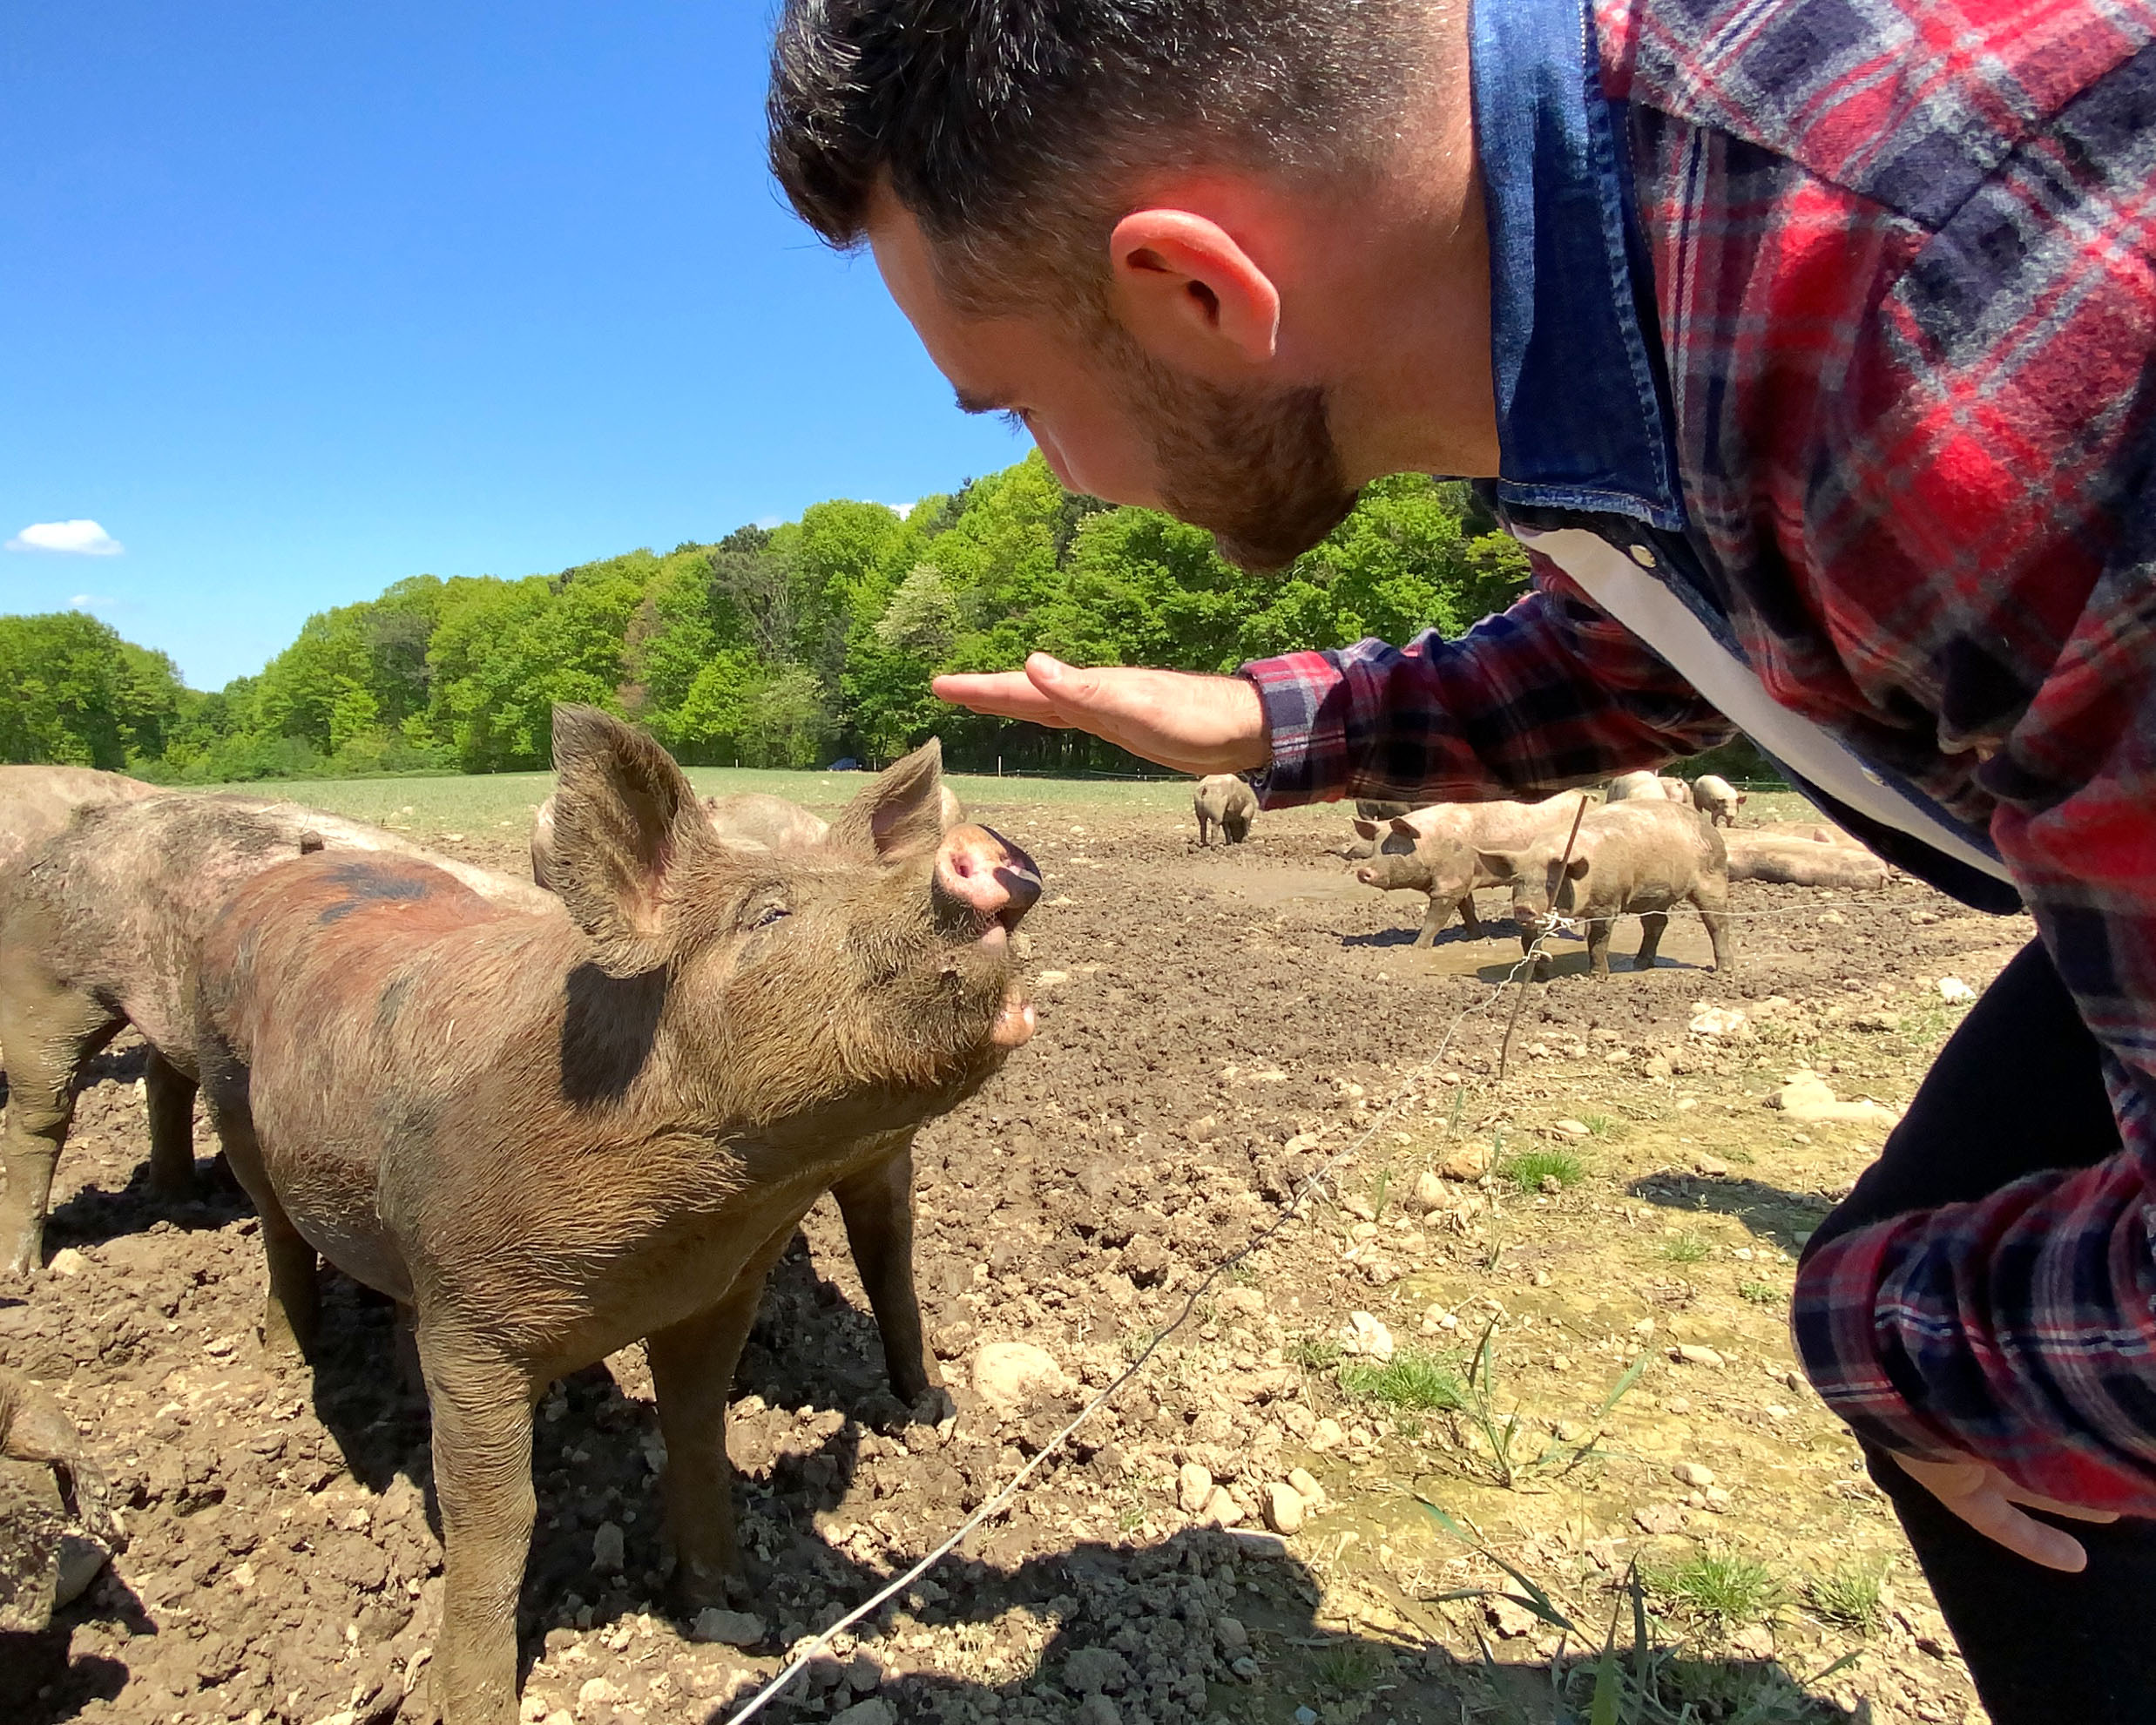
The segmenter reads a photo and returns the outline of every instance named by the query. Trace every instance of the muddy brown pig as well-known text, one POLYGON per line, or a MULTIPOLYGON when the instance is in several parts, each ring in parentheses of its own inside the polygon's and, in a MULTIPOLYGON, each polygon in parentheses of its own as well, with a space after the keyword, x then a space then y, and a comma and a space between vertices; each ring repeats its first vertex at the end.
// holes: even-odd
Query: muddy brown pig
POLYGON ((644 1337, 667 1453, 663 1493, 684 1605, 720 1600, 737 1562, 725 1426, 730 1383, 767 1272, 819 1194, 860 1170, 888 1164, 891 1142, 969 1097, 1031 1032, 1010 933, 1041 890, 1030 858, 981 827, 941 828, 938 749, 933 742, 881 775, 840 816, 826 847, 757 854, 718 842, 682 773, 657 744, 594 710, 558 708, 555 718, 557 907, 532 914, 486 904, 442 872, 403 859, 321 856, 283 863, 244 885, 205 942, 199 991, 206 1097, 234 1169, 260 1207, 271 1284, 265 1339, 304 1346, 316 1322, 316 1253, 410 1308, 433 1416, 434 1472, 444 1538, 444 1619, 432 1661, 436 1699, 449 1725, 508 1725, 517 1717, 515 1607, 535 1513, 531 1439, 533 1404, 551 1381, 644 1337))
MULTIPOLYGON (((933 1356, 926 1344, 912 1272, 913 1201, 912 1133, 895 1137, 889 1158, 850 1176, 833 1189, 852 1251, 877 1322, 892 1392, 913 1420, 936 1424, 953 1409, 933 1356)), ((750 793, 701 800, 713 835, 731 849, 755 853, 822 847, 829 838, 829 824, 794 802, 769 794, 750 793)), ((532 847, 534 879, 548 887, 553 868, 555 797, 551 795, 539 805, 532 847)), ((947 831, 964 820, 963 805, 946 782, 938 788, 939 829, 947 831)))
POLYGON ((1828 888, 1861 888, 1882 885, 1889 877, 1889 866, 1871 853, 1850 843, 1748 832, 1728 834, 1725 839, 1730 879, 1828 888))
POLYGON ((1209 846, 1211 828, 1218 824, 1229 843, 1244 843, 1258 809, 1257 798, 1247 781, 1236 775, 1213 775, 1200 780, 1193 794, 1193 808, 1200 846, 1209 846))
POLYGON ((162 794, 159 788, 120 775, 80 768, 39 765, 0 765, 0 876, 30 849, 63 829, 77 808, 116 802, 132 802, 162 794))
POLYGON ((1728 887, 1727 861, 1720 835, 1692 808, 1648 798, 1586 808, 1567 852, 1567 832, 1560 829, 1524 847, 1483 855, 1482 866, 1495 877, 1511 881, 1515 914, 1524 948, 1533 953, 1536 937, 1554 927, 1553 916, 1584 920, 1592 975, 1609 975, 1609 942, 1616 917, 1639 914, 1644 932, 1633 969, 1651 969, 1673 905, 1689 901, 1698 910, 1709 936, 1716 972, 1727 973, 1734 964, 1725 928, 1728 887))
MULTIPOLYGON (((0 1194, 0 1277, 28 1275, 40 1266, 51 1181, 86 1063, 125 1025, 132 1025, 151 1045, 145 1077, 153 1189, 172 1197, 193 1190, 191 1116, 195 1087, 192 1020, 184 998, 203 930, 240 881, 309 847, 433 856, 413 841, 324 812, 257 798, 172 794, 83 808, 67 827, 24 856, 0 900, 0 1049, 10 1088, 0 1149, 7 1184, 0 1194)), ((537 905, 548 901, 536 888, 442 858, 439 862, 483 895, 537 905)))
POLYGON ((1475 888, 1505 883, 1480 865, 1478 851, 1511 849, 1531 842, 1548 829, 1568 823, 1579 801, 1577 795, 1563 795, 1532 803, 1508 801, 1435 805, 1382 822, 1359 817, 1353 825, 1359 838, 1373 845, 1373 855, 1354 871, 1357 881, 1382 890, 1419 890, 1429 895, 1425 921, 1412 944, 1427 949, 1457 909, 1469 936, 1478 938, 1484 933, 1471 896, 1475 888))

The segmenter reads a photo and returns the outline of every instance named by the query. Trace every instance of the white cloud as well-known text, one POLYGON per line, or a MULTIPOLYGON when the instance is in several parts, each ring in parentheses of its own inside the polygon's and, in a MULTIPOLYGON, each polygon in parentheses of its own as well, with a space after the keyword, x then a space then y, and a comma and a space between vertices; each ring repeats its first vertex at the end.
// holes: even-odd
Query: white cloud
POLYGON ((767 531, 774 530, 782 524, 782 518, 774 515, 757 518, 754 524, 757 527, 767 531))
POLYGON ((116 556, 123 553, 124 546, 108 534, 99 523, 91 519, 75 519, 65 521, 33 524, 24 527, 17 536, 4 542, 8 551, 39 551, 91 556, 116 556))
POLYGON ((916 505, 910 503, 901 504, 897 503, 892 503, 883 505, 890 510, 902 521, 908 518, 916 505))

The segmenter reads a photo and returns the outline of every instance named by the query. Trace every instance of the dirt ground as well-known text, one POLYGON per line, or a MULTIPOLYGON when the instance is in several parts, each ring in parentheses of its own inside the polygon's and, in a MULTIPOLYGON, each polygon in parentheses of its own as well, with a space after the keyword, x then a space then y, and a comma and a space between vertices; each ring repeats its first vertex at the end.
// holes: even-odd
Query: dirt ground
MULTIPOLYGON (((1678 913, 1654 972, 1591 981, 1576 941, 1522 1004, 1505 1081, 1496 1081, 1518 947, 1507 921, 1412 950, 1421 901, 1358 888, 1332 856, 1336 813, 1263 816, 1247 846, 1199 850, 1186 805, 1035 797, 1016 786, 978 812, 1035 853, 1049 888, 1027 924, 1042 1031, 981 1096, 922 1137, 919 1282, 958 1415, 942 1428, 900 1423, 835 1210, 821 1206, 772 1282, 732 1413, 754 1619, 707 1641, 666 1610, 655 1469, 664 1454, 639 1349, 557 1386, 537 1424, 538 1525, 522 1600, 525 1720, 559 1725, 724 1718, 814 1631, 938 1541, 1181 1313, 1212 1268, 1271 1228, 1014 1505, 821 1661, 764 1717, 1078 1722, 1545 1721, 1580 1716, 1612 1613, 1631 1672, 1632 1583, 1648 1613, 1653 1697, 1628 1695, 1626 1717, 1714 1722, 1981 1720, 1965 1672, 1854 1445, 1796 1377, 1784 1326, 1795 1248, 1875 1152, 1891 1120, 1806 1126, 1762 1102, 1801 1069, 1846 1097, 1900 1106, 1961 1011, 1943 978, 1981 988, 2031 932, 1903 882, 1868 893, 1739 885, 1736 974, 1711 975, 1696 917, 1678 913), (976 1350, 1010 1340, 1047 1350, 1070 1390, 1001 1416, 970 1387, 976 1350), (1527 1583, 1578 1633, 1475 1591, 1527 1583)), ((139 1048, 101 1062, 61 1167, 44 1273, 0 1296, 0 1358, 52 1387, 117 1479, 132 1545, 46 1635, 0 1638, 0 1718, 346 1725, 420 1716, 441 1585, 422 1399, 399 1384, 386 1302, 331 1273, 315 1369, 267 1363, 255 1335, 265 1283, 253 1218, 231 1188, 176 1208, 147 1194, 139 1048)), ((506 819, 443 846, 505 869, 520 865, 523 833, 506 819)))

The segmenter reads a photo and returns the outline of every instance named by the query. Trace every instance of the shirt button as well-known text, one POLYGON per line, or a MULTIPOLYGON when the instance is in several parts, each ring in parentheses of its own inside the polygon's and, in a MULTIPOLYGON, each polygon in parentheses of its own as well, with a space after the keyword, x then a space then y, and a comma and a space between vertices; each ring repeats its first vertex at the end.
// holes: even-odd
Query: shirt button
POLYGON ((1646 546, 1635 545, 1627 548, 1629 557, 1642 568, 1652 570, 1657 565, 1654 553, 1646 546))

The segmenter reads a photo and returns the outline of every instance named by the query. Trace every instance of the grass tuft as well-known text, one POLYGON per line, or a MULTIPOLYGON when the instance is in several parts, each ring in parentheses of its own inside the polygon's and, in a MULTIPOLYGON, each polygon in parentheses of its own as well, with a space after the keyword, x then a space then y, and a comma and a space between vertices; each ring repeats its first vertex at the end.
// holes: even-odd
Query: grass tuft
POLYGON ((1310 1668, 1314 1677, 1321 1688, 1345 1697, 1362 1695, 1374 1688, 1385 1668, 1380 1655, 1373 1649, 1355 1641, 1342 1641, 1328 1646, 1314 1654, 1310 1668))
POLYGON ((1698 1263, 1708 1256, 1711 1249, 1710 1241, 1696 1232, 1688 1231, 1661 1241, 1658 1248, 1659 1255, 1667 1262, 1680 1264, 1698 1263))
POLYGON ((1737 1285, 1737 1290, 1740 1297, 1752 1303, 1767 1305, 1779 1303, 1783 1297, 1781 1291, 1771 1283, 1755 1280, 1742 1280, 1737 1285))
POLYGON ((1585 1178, 1585 1169, 1579 1160, 1569 1152, 1554 1149, 1538 1149, 1522 1152, 1503 1160, 1497 1172, 1523 1193, 1531 1194, 1541 1190, 1545 1180, 1554 1180, 1560 1187, 1571 1187, 1585 1178))
POLYGON ((1322 1336, 1307 1336, 1290 1341, 1286 1349, 1286 1357, 1294 1363, 1307 1369, 1319 1370, 1328 1370, 1339 1363, 1343 1355, 1342 1346, 1337 1340, 1322 1336))
POLYGON ((1841 1565, 1827 1575, 1810 1578, 1803 1586, 1806 1601, 1819 1617, 1868 1634, 1876 1630, 1882 1618, 1882 1568, 1876 1564, 1852 1562, 1841 1565))
POLYGON ((1727 1550, 1704 1550, 1691 1554, 1670 1566, 1650 1569, 1645 1576, 1651 1589, 1670 1604, 1725 1623, 1742 1624, 1768 1615, 1781 1600, 1781 1588, 1766 1564, 1727 1550))
POLYGON ((1463 1406, 1464 1387, 1457 1373, 1435 1356, 1418 1350, 1406 1350, 1385 1363, 1365 1360, 1348 1361, 1340 1368, 1340 1383, 1348 1393, 1375 1401, 1396 1411, 1416 1413, 1453 1410, 1463 1406))

